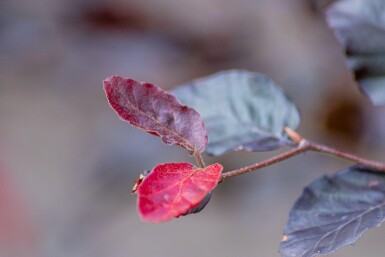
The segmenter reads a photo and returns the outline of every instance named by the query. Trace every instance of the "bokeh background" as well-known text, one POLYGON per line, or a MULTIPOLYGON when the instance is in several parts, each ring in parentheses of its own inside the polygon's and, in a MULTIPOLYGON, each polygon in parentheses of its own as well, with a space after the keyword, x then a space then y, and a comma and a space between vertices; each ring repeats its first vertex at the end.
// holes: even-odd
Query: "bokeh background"
MULTIPOLYGON (((182 148, 163 145, 158 138, 141 132, 120 121, 108 105, 102 89, 102 79, 115 74, 154 83, 168 90, 193 78, 207 75, 222 69, 241 68, 265 73, 282 86, 301 109, 302 122, 298 131, 306 137, 375 159, 384 161, 385 139, 385 108, 373 107, 361 93, 345 67, 343 53, 323 19, 306 0, 178 0, 30 0, 0 0, 0 257, 173 257, 216 256, 220 257, 279 256, 277 251, 289 210, 305 185, 325 173, 332 173, 349 166, 348 162, 313 153, 307 153, 273 166, 229 180, 219 186, 205 210, 198 214, 155 225, 141 222, 135 210, 136 197, 130 194, 131 187, 141 171, 151 168, 160 162, 193 161, 182 148)), ((341 257, 383 256, 385 228, 371 230, 353 247, 348 247, 330 256, 341 257)), ((231 153, 219 158, 204 157, 207 163, 219 161, 229 170, 268 158, 281 151, 267 153, 231 153)))

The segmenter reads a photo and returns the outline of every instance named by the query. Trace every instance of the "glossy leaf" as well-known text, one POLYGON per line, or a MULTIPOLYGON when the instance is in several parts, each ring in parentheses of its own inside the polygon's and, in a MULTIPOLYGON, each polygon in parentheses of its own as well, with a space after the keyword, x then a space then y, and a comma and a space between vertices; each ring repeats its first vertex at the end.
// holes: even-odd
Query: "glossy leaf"
POLYGON ((261 74, 239 70, 230 70, 193 81, 174 90, 173 93, 182 103, 192 107, 198 111, 204 119, 209 136, 209 140, 207 152, 212 155, 220 155, 229 151, 239 150, 254 151, 265 151, 277 149, 282 145, 290 143, 284 131, 285 126, 295 129, 298 127, 300 120, 299 112, 294 104, 273 81, 261 74))
POLYGON ((329 254, 346 245, 353 244, 369 228, 380 226, 385 219, 385 173, 376 173, 368 169, 354 166, 332 176, 325 176, 318 179, 305 188, 302 195, 295 204, 289 215, 289 218, 284 237, 280 247, 280 251, 283 257, 310 257, 322 254, 329 254))
POLYGON ((338 39, 345 49, 348 57, 348 64, 355 73, 355 77, 364 93, 368 95, 374 104, 379 105, 385 104, 385 20, 384 16, 385 10, 385 5, 383 0, 339 0, 328 8, 326 12, 327 20, 330 26, 335 32, 338 39))
POLYGON ((147 83, 142 83, 131 79, 127 79, 117 76, 108 77, 104 82, 104 88, 109 102, 111 106, 117 113, 122 120, 126 121, 132 125, 154 135, 160 136, 163 142, 170 145, 176 144, 185 148, 192 154, 196 152, 203 152, 207 144, 207 132, 203 121, 199 114, 193 109, 183 105, 171 94, 154 85, 147 83))
POLYGON ((180 216, 199 211, 199 208, 203 208, 210 198, 210 192, 216 187, 221 176, 221 172, 223 168, 220 164, 214 164, 204 168, 197 168, 191 164, 187 163, 167 163, 156 166, 143 180, 139 185, 137 189, 138 199, 138 211, 140 216, 144 221, 157 223, 167 221, 180 216))

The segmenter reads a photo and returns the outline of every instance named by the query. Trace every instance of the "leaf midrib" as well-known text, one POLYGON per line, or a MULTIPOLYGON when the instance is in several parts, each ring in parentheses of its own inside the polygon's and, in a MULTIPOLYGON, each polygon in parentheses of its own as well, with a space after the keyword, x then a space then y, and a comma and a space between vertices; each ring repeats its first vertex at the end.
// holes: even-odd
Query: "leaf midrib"
MULTIPOLYGON (((121 94, 132 107, 142 114, 147 118, 153 121, 159 125, 159 126, 175 135, 176 137, 181 139, 181 141, 186 143, 187 147, 185 147, 189 150, 193 150, 191 151, 196 152, 199 150, 197 148, 193 146, 190 142, 175 131, 171 130, 163 125, 161 122, 154 118, 150 116, 144 111, 139 108, 137 99, 135 95, 135 90, 132 90, 132 94, 136 104, 136 106, 123 94, 121 94)), ((163 142, 163 139, 164 135, 161 135, 159 134, 163 142)), ((153 107, 153 111, 155 115, 155 110, 153 107)), ((161 92, 166 94, 168 93, 166 92, 161 92)), ((157 131, 153 131, 151 132, 156 132, 157 134, 157 131)), ((174 122, 173 122, 174 124, 176 123, 174 122)))

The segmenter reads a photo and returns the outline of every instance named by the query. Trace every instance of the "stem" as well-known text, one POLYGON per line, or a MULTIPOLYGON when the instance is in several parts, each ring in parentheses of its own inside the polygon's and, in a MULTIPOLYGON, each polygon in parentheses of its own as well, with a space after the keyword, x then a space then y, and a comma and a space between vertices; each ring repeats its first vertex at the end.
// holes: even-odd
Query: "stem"
POLYGON ((376 170, 380 172, 385 172, 385 163, 378 162, 373 160, 366 159, 353 154, 349 153, 327 146, 310 141, 301 137, 299 134, 287 127, 284 129, 293 142, 297 144, 296 147, 288 151, 261 162, 235 170, 224 173, 222 175, 220 182, 222 182, 226 179, 232 177, 247 173, 276 163, 292 157, 301 153, 309 150, 323 153, 337 157, 343 159, 349 160, 362 165, 376 170))
POLYGON ((308 143, 309 150, 310 150, 327 154, 335 156, 340 158, 343 159, 349 160, 354 162, 379 171, 384 172, 385 172, 385 164, 383 163, 372 160, 366 159, 359 156, 336 149, 320 144, 309 141, 307 141, 308 143))
POLYGON ((205 164, 201 155, 199 152, 195 152, 194 155, 195 158, 200 168, 204 168, 205 166, 205 164))
POLYGON ((301 153, 307 150, 308 145, 306 144, 299 144, 298 146, 288 151, 261 162, 235 170, 227 172, 223 174, 222 175, 220 182, 228 178, 236 176, 250 172, 263 167, 269 166, 276 163, 292 157, 301 153))

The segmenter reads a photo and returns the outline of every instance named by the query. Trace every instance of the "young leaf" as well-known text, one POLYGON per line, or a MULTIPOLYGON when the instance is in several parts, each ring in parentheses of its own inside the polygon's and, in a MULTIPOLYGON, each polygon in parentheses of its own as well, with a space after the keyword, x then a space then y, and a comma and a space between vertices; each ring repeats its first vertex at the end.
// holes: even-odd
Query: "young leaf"
POLYGON ((199 79, 173 90, 173 94, 184 104, 188 105, 196 109, 201 115, 205 121, 209 136, 209 140, 207 152, 212 155, 220 155, 229 151, 239 150, 256 151, 265 151, 277 149, 284 144, 290 144, 284 131, 284 127, 297 128, 300 121, 300 116, 296 107, 292 101, 288 99, 281 89, 265 76, 261 74, 239 70, 230 70, 199 79))
POLYGON ((280 246, 280 251, 283 257, 310 257, 322 254, 329 254, 342 247, 353 243, 362 236, 365 231, 369 228, 380 226, 385 219, 385 174, 375 172, 366 168, 362 168, 354 166, 332 176, 325 176, 318 179, 305 188, 302 196, 298 199, 290 213, 288 223, 285 229, 285 234, 280 246))
POLYGON ((385 9, 385 5, 383 0, 339 0, 328 8, 326 12, 326 17, 330 26, 335 32, 337 38, 346 50, 348 58, 348 64, 355 74, 355 77, 364 93, 367 94, 375 105, 380 105, 385 104, 385 21, 384 17, 385 9))
POLYGON ((221 172, 223 168, 220 164, 214 164, 204 168, 198 168, 188 163, 167 163, 156 166, 143 180, 139 185, 137 189, 138 199, 137 203, 139 215, 144 221, 157 223, 171 220, 172 218, 196 212, 203 208, 210 198, 210 192, 216 187, 221 176, 221 172))
POLYGON ((193 109, 183 105, 171 94, 154 85, 147 83, 142 83, 131 79, 127 79, 117 76, 108 77, 104 82, 104 89, 111 107, 116 111, 120 118, 134 126, 154 135, 160 136, 163 142, 170 145, 176 144, 185 148, 192 154, 205 151, 207 143, 207 132, 203 121, 199 114, 193 109))

